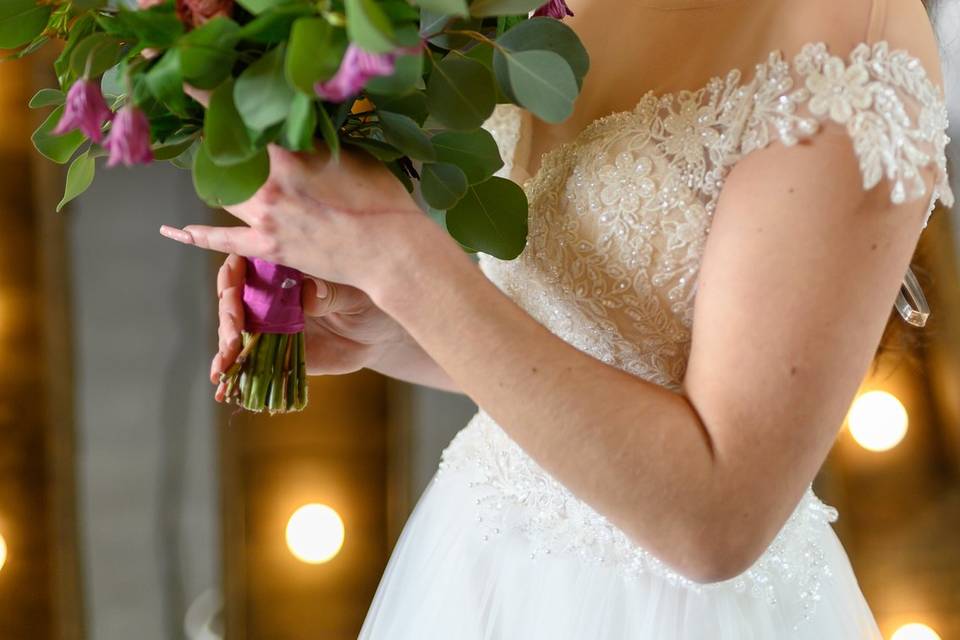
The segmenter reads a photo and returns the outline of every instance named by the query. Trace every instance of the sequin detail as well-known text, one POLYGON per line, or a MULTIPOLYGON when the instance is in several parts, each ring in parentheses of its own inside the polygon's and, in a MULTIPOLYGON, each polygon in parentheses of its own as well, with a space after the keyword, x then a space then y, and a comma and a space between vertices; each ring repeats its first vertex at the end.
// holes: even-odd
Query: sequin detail
MULTIPOLYGON (((789 147, 821 130, 826 121, 842 126, 852 139, 866 190, 888 177, 892 203, 918 199, 927 192, 919 170, 931 164, 937 169, 926 218, 938 198, 947 206, 954 204, 946 170, 947 112, 941 89, 931 82, 917 59, 882 42, 856 45, 846 61, 830 53, 824 43, 807 43, 789 64, 778 50, 770 53, 746 83, 737 69, 713 78, 701 89, 661 95, 648 92, 632 110, 610 114, 591 123, 574 139, 543 155, 540 170, 523 184, 530 203, 528 242, 520 258, 508 262, 481 253, 480 268, 494 284, 554 334, 593 357, 674 391, 680 390, 689 354, 697 276, 712 216, 727 173, 738 160, 776 140, 789 147)), ((753 567, 730 581, 701 585, 671 571, 542 469, 482 411, 445 448, 437 478, 452 468, 469 473, 477 498, 477 514, 486 536, 516 528, 530 540, 535 554, 570 554, 617 567, 627 577, 651 572, 698 592, 729 589, 748 592, 775 603, 774 578, 788 581, 806 620, 815 609, 821 582, 831 573, 818 542, 837 511, 819 501, 810 487, 777 537, 753 567)), ((500 104, 485 126, 494 135, 506 165, 497 174, 511 178, 522 119, 519 108, 500 104)))

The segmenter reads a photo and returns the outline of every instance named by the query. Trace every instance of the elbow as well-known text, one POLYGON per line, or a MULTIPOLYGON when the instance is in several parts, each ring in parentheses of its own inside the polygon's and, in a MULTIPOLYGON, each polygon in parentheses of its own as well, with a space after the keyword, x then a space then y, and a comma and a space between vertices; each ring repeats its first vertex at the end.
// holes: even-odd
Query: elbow
POLYGON ((757 528, 744 521, 734 522, 732 518, 720 519, 715 517, 711 523, 686 526, 686 535, 675 537, 669 553, 673 555, 672 562, 662 557, 679 574, 696 583, 705 584, 724 582, 736 578, 751 568, 762 555, 769 541, 756 534, 757 528), (676 544, 678 538, 683 539, 684 544, 676 544))

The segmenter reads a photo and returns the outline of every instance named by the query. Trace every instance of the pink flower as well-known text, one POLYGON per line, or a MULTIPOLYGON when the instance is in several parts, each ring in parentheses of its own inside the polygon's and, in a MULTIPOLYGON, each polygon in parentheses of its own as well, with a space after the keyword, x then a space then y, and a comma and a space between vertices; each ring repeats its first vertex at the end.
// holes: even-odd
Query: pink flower
POLYGON ((158 5, 163 4, 166 0, 138 0, 138 5, 140 9, 148 9, 158 5))
POLYGON ((130 166, 137 164, 146 164, 152 162, 153 158, 151 147, 149 122, 143 111, 128 103, 117 113, 108 136, 103 147, 109 152, 108 167, 112 167, 121 163, 130 166))
POLYGON ((65 110, 53 134, 60 135, 76 129, 80 130, 90 139, 99 143, 102 139, 102 125, 113 118, 113 114, 104 100, 100 87, 96 82, 86 79, 79 79, 71 86, 66 99, 65 110))
POLYGON ((390 75, 394 72, 396 57, 400 51, 383 54, 369 53, 351 42, 347 49, 338 71, 328 81, 315 83, 315 90, 318 96, 327 101, 334 102, 343 102, 360 91, 372 77, 390 75))
POLYGON ((565 0, 550 0, 534 12, 534 16, 541 16, 554 18, 560 20, 567 16, 573 17, 574 14, 567 5, 565 0))
MULTIPOLYGON (((176 0, 176 9, 181 22, 190 27, 196 27, 215 17, 222 16, 229 17, 233 12, 234 0, 176 0)), ((152 0, 139 0, 144 3, 152 0)))

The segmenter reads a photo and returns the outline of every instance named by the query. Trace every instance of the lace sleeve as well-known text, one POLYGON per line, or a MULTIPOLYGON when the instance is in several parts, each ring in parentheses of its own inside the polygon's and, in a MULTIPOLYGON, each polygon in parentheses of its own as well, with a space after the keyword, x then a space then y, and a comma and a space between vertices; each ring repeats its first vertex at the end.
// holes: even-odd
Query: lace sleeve
POLYGON ((938 199, 949 207, 955 202, 947 176, 945 146, 949 140, 947 112, 942 90, 930 80, 921 62, 905 50, 892 50, 888 42, 881 41, 871 45, 862 42, 850 53, 848 62, 830 53, 824 43, 807 44, 794 58, 792 72, 779 53, 772 54, 768 64, 759 67, 752 108, 741 140, 741 155, 766 146, 774 138, 789 146, 814 134, 825 120, 845 126, 857 155, 865 189, 871 189, 887 177, 891 185, 890 200, 896 204, 923 198, 928 192, 921 170, 929 165, 935 167, 935 178, 929 198, 925 227, 938 199))

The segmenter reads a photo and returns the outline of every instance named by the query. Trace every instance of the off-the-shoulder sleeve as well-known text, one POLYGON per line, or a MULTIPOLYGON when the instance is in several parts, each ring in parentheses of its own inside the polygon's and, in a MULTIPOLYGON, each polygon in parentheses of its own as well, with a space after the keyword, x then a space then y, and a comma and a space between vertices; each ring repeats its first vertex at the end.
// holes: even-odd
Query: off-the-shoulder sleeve
POLYGON ((777 53, 773 53, 765 65, 758 65, 750 110, 741 139, 741 155, 766 146, 775 139, 788 146, 815 134, 825 122, 831 121, 844 126, 851 138, 858 159, 865 189, 873 188, 885 178, 889 179, 891 201, 896 204, 929 197, 925 227, 938 199, 949 207, 955 202, 947 174, 945 148, 948 141, 948 116, 942 89, 931 81, 923 64, 906 50, 891 48, 888 42, 881 41, 871 45, 862 43, 855 47, 846 60, 831 53, 824 43, 807 44, 795 57, 791 66, 777 53), (928 189, 920 170, 931 165, 937 170, 932 189, 928 189))

